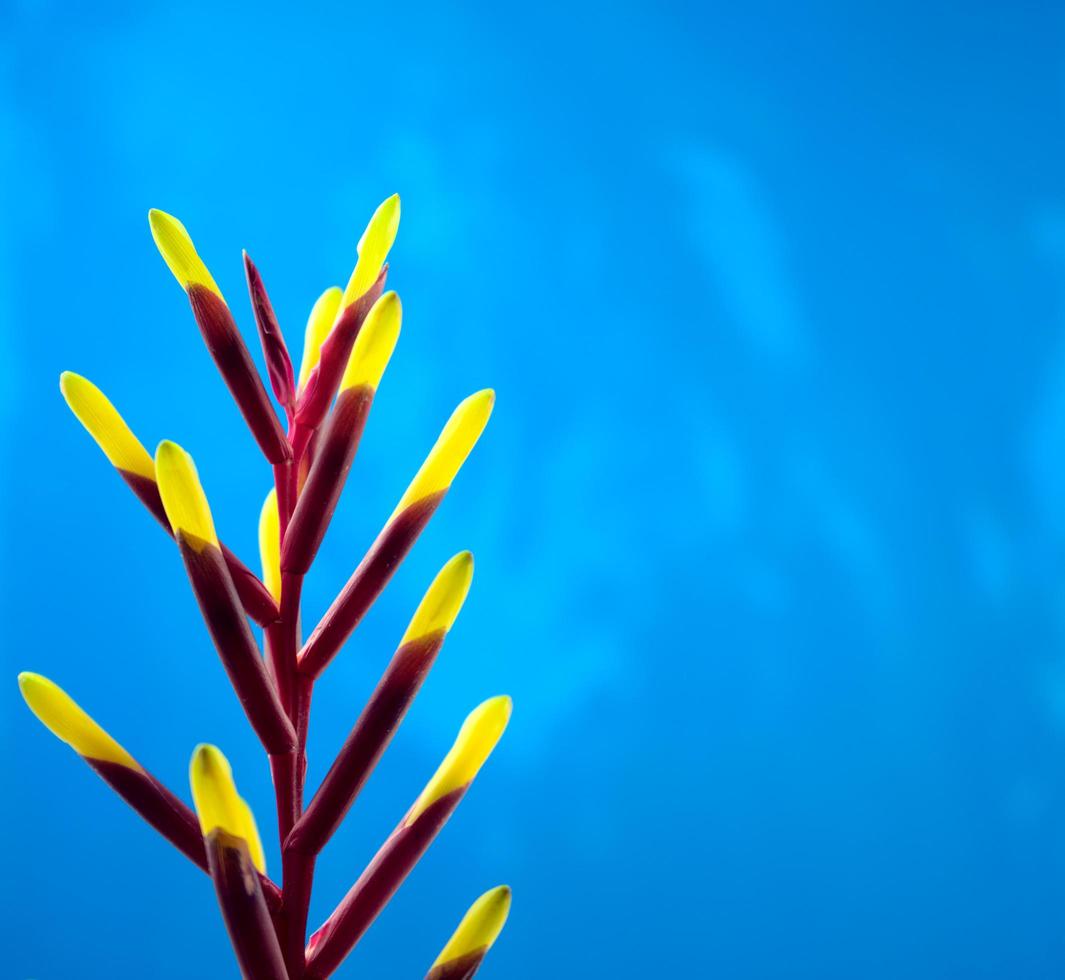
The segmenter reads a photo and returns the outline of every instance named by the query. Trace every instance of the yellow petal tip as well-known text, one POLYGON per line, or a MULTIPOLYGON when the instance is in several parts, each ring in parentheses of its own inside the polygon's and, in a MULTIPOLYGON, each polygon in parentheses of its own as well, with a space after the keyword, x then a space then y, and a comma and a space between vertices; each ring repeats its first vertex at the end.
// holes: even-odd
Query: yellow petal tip
POLYGON ((259 528, 259 541, 263 581, 276 602, 280 602, 281 588, 280 555, 280 525, 276 489, 271 489, 267 495, 260 513, 259 528))
POLYGON ((510 911, 512 894, 509 886, 503 885, 492 889, 481 896, 472 904, 454 933, 433 965, 434 970, 449 962, 476 953, 484 954, 495 943, 505 924, 510 911))
POLYGON ((20 691, 27 705, 37 718, 57 737, 86 759, 115 763, 140 772, 140 767, 124 748, 118 743, 62 689, 48 678, 32 672, 21 672, 18 676, 20 691))
POLYGON ((190 285, 200 285, 210 289, 221 297, 221 292, 199 255, 184 225, 175 217, 158 209, 150 209, 148 216, 153 239, 164 261, 183 289, 188 289, 190 285))
POLYGON ((501 737, 509 721, 512 710, 511 697, 503 695, 488 699, 472 711, 466 718, 452 747, 408 814, 405 823, 408 827, 434 803, 453 792, 464 788, 473 780, 501 737))
POLYGON ((402 497, 390 520, 407 507, 427 497, 447 490, 479 439, 485 428, 493 410, 496 393, 491 389, 484 389, 467 397, 455 409, 423 464, 402 497))
POLYGON ((155 471, 152 457, 135 436, 125 421, 100 389, 87 379, 73 372, 65 371, 60 376, 60 390, 71 411, 96 442, 113 466, 119 470, 155 481, 155 471))
POLYGON ((340 387, 342 391, 357 386, 365 386, 375 390, 378 386, 396 345, 400 331, 402 319, 402 305, 397 294, 391 291, 382 295, 370 310, 354 344, 340 387))
POLYGON ((210 510, 192 457, 174 442, 165 439, 156 449, 155 466, 160 495, 170 524, 175 533, 182 532, 194 547, 201 547, 201 541, 219 546, 210 510))
POLYGON ((305 330, 304 349, 297 385, 302 389, 311 373, 319 362, 322 346, 329 334, 339 311, 343 293, 340 287, 335 286, 327 289, 319 296, 311 310, 305 330))
POLYGON ((450 631, 468 594, 472 580, 474 564, 472 552, 464 551, 451 558, 436 576, 418 607, 401 642, 406 643, 433 633, 450 631))
POLYGON ((265 860, 260 836, 252 813, 245 800, 238 794, 233 778, 231 766, 222 752, 215 746, 201 743, 194 750, 190 764, 190 783, 194 802, 203 835, 207 836, 215 830, 220 829, 247 842, 253 863, 261 872, 265 873, 265 860))
POLYGON ((401 210, 399 194, 394 194, 379 205, 370 220, 358 243, 358 261, 344 292, 342 304, 345 308, 353 303, 369 290, 379 275, 398 231, 401 210))

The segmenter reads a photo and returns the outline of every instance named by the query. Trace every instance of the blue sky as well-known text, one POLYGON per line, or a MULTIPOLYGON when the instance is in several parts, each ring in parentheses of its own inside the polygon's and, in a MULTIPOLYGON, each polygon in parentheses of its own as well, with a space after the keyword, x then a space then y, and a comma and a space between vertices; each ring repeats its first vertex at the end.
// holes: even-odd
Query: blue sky
POLYGON ((311 920, 325 917, 424 782, 469 707, 495 692, 515 697, 513 726, 452 823, 338 976, 421 977, 469 900, 501 880, 515 887, 514 912, 484 977, 617 976, 1052 978, 1065 967, 1065 338, 1061 284, 1065 279, 1065 17, 1051 4, 640 3, 319 5, 102 3, 90 9, 44 0, 0 7, 0 201, 0 397, 8 477, 0 485, 9 690, 1 718, 10 755, 5 940, 12 977, 181 975, 205 960, 212 976, 236 976, 210 889, 33 721, 18 699, 12 675, 28 667, 56 677, 167 783, 184 794, 189 751, 202 739, 223 745, 264 824, 272 808, 268 772, 210 649, 173 549, 123 490, 63 407, 55 381, 63 368, 88 374, 110 393, 147 444, 173 437, 194 452, 226 541, 253 559, 256 516, 269 476, 205 353, 183 298, 152 247, 145 212, 159 206, 184 220, 247 331, 239 249, 254 256, 293 344, 319 291, 347 276, 365 217, 385 195, 401 192, 404 214, 389 281, 404 297, 405 325, 344 498, 306 591, 309 629, 347 577, 455 403, 486 384, 500 393, 490 430, 408 562, 319 687, 311 741, 311 779, 323 774, 433 572, 457 549, 472 548, 478 563, 470 599, 431 680, 319 869, 311 920))

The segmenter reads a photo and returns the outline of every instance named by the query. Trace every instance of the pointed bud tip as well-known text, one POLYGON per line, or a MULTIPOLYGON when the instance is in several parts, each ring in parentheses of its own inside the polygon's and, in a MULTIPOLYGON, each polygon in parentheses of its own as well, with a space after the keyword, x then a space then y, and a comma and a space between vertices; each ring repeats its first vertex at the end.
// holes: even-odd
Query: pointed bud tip
POLYGON ((365 386, 376 391, 395 348, 402 324, 402 305, 397 294, 393 291, 384 294, 377 300, 369 312, 356 339, 340 384, 340 390, 345 390, 358 386, 365 386))
POLYGON ((231 771, 228 761, 218 747, 209 743, 198 743, 194 748, 190 763, 190 767, 204 777, 216 776, 219 772, 231 777, 231 771))
POLYGON ((189 234, 182 222, 175 217, 158 209, 150 209, 148 214, 150 229, 157 248, 168 267, 183 289, 187 291, 190 285, 198 285, 208 288, 222 298, 221 292, 196 250, 189 234))
POLYGON ((298 378, 298 388, 302 390, 311 373, 318 364, 322 346, 329 334, 336 319, 343 296, 343 290, 338 286, 332 286, 325 290, 314 303, 305 329, 304 348, 298 378))
POLYGON ((377 207, 358 242, 358 260, 344 292, 343 304, 346 308, 367 292, 376 280, 383 266, 397 234, 400 220, 400 199, 398 194, 393 194, 377 207))
POLYGON ((490 411, 494 406, 496 395, 495 389, 490 388, 486 388, 477 392, 470 396, 465 400, 464 404, 469 403, 472 405, 484 406, 490 411))
POLYGON ((28 701, 35 687, 41 686, 45 683, 49 683, 42 675, 28 671, 22 671, 17 674, 20 691, 24 698, 28 701))
POLYGON ((446 563, 434 579, 418 607, 401 642, 406 643, 434 633, 450 631, 468 595, 473 575, 473 557, 471 552, 464 551, 457 554, 446 563))
POLYGON ((408 814, 404 825, 410 826, 433 804, 454 791, 466 788, 476 776, 506 729, 512 712, 512 699, 505 694, 485 700, 467 716, 452 747, 408 814))
POLYGON ((155 459, 155 470, 160 493, 169 523, 175 532, 181 532, 199 541, 218 546, 218 541, 209 507, 193 459, 182 447, 170 440, 163 440, 157 447, 155 459))
POLYGON ((202 742, 194 749, 190 762, 189 775, 194 804, 200 821, 201 831, 205 837, 218 828, 246 842, 253 862, 260 871, 265 872, 265 860, 260 836, 252 813, 246 802, 237 792, 230 764, 222 752, 214 745, 202 742))
POLYGON ((454 933, 433 965, 435 969, 451 961, 479 952, 483 954, 496 942, 506 922, 511 907, 511 890, 506 884, 490 890, 482 895, 472 904, 454 933))
POLYGON ((122 417, 99 388, 87 379, 71 371, 64 371, 60 376, 60 391, 71 411, 96 442, 113 466, 122 471, 155 481, 154 463, 144 446, 139 442, 122 417))
POLYGON ((140 772, 139 766, 124 748, 118 743, 61 688, 47 677, 33 672, 23 671, 18 676, 20 692, 30 710, 46 728, 84 758, 104 762, 112 762, 140 772))
POLYGON ((485 429, 493 409, 495 398, 495 390, 486 388, 467 397, 456 407, 426 459, 405 492, 389 521, 393 520, 401 511, 420 500, 448 489, 485 429))

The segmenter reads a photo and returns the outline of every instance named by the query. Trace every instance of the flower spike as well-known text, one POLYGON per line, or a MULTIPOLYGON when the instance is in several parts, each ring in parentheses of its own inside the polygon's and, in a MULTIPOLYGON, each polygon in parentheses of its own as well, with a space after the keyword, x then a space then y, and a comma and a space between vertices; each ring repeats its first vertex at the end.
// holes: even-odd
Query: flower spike
POLYGON ((283 571, 302 575, 309 571, 333 514, 349 472, 379 383, 398 339, 402 316, 401 305, 397 294, 390 292, 381 296, 368 315, 355 343, 342 379, 335 407, 319 437, 314 459, 286 533, 281 565, 283 571))
POLYGON ((236 791, 228 761, 215 746, 201 745, 195 749, 190 765, 190 782, 202 832, 209 868, 222 914, 243 976, 257 980, 289 980, 273 925, 255 868, 262 867, 262 847, 250 808, 236 791))
POLYGON ((226 671, 253 727, 270 754, 285 753, 295 746, 295 733, 282 707, 239 604, 233 584, 218 547, 211 513, 191 457, 176 443, 165 441, 159 444, 156 455, 156 470, 162 499, 201 612, 226 671))
POLYGON ((487 700, 468 716, 453 747, 415 804, 379 850, 358 880, 325 923, 311 936, 306 952, 308 980, 322 980, 331 975, 360 939, 427 849, 458 804, 505 729, 511 710, 510 698, 503 696, 487 700))
POLYGON ((316 301, 309 316, 305 331, 304 348, 298 379, 298 387, 301 392, 311 372, 318 365, 322 345, 327 337, 337 317, 343 293, 340 287, 334 286, 324 291, 316 301))
POLYGON ((508 917, 511 903, 511 889, 506 886, 498 886, 479 897, 470 908, 426 976, 425 980, 470 980, 478 970, 485 956, 500 934, 508 917))
POLYGON ((392 660, 314 797, 287 840, 285 848, 311 855, 319 853, 339 826, 398 728, 433 664, 468 594, 473 575, 473 557, 468 551, 454 557, 441 569, 419 605, 392 660))
MULTIPOLYGON (((90 381, 67 370, 60 375, 60 390, 70 409, 101 448, 120 476, 168 534, 173 534, 158 491, 154 461, 106 396, 90 381)), ((265 626, 277 620, 278 610, 276 602, 262 582, 223 544, 223 555, 246 612, 259 624, 265 626)))
POLYGON ((21 672, 18 678, 21 693, 31 711, 54 735, 67 744, 147 822, 196 864, 206 870, 206 859, 195 816, 189 808, 139 765, 126 750, 54 682, 37 673, 21 672))
POLYGON ((486 426, 494 404, 494 392, 487 389, 468 397, 456 408, 437 441, 401 499, 400 503, 343 589, 312 633, 300 654, 299 663, 301 673, 310 678, 319 676, 347 639, 385 586, 438 506, 486 426))
POLYGON ((266 458, 272 463, 281 464, 292 458, 291 449, 248 350, 220 291, 197 253, 185 228, 176 218, 154 209, 149 212, 149 221, 155 241, 164 260, 186 292, 195 318, 207 347, 248 426, 266 458))
MULTIPOLYGON (((55 684, 36 674, 20 674, 20 689, 31 710, 144 818, 210 876, 242 976, 250 980, 325 980, 360 939, 451 816, 507 726, 512 708, 509 697, 490 698, 470 713, 439 767, 331 916, 308 940, 308 917, 317 860, 378 763, 425 681, 467 597, 474 567, 469 551, 457 554, 441 568, 418 605, 376 687, 314 796, 306 803, 307 741, 315 682, 388 582, 436 510, 487 424, 495 400, 492 390, 480 391, 460 403, 344 588, 301 648, 302 589, 347 479, 380 383, 398 341, 403 311, 395 292, 385 293, 389 256, 400 224, 400 199, 395 194, 377 207, 358 242, 358 260, 345 286, 325 289, 310 312, 298 374, 259 270, 244 252, 244 271, 269 380, 261 376, 219 287, 180 220, 159 210, 148 212, 152 237, 166 265, 186 294, 203 341, 256 442, 272 466, 273 486, 262 505, 258 525, 261 579, 224 547, 193 460, 178 444, 164 440, 151 455, 104 394, 84 378, 64 372, 59 385, 69 406, 127 485, 174 540, 213 645, 248 720, 267 752, 275 798, 283 890, 266 877, 264 850, 254 815, 235 787, 231 767, 217 747, 198 745, 188 768, 195 808, 175 797, 55 684), (263 626, 264 655, 246 616, 263 626)), ((509 909, 510 890, 502 885, 477 899, 430 969, 428 980, 470 980, 502 928, 509 909)))

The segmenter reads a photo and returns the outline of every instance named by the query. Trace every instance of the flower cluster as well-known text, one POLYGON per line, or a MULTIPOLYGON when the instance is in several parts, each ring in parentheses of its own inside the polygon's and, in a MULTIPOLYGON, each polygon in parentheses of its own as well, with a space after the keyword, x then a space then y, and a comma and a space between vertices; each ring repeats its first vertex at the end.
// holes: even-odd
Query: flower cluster
MULTIPOLYGON (((185 292, 208 350, 274 475, 259 521, 262 576, 257 576, 221 542, 193 458, 178 444, 163 440, 152 457, 105 395, 89 381, 68 371, 61 376, 61 394, 119 475, 174 540, 210 636, 247 718, 267 753, 275 791, 282 864, 281 885, 268 878, 256 819, 236 788, 229 763, 217 746, 198 745, 189 764, 193 809, 172 793, 53 681, 28 671, 18 678, 24 699, 43 724, 78 753, 142 818, 210 876, 241 972, 251 980, 323 980, 333 973, 362 937, 455 809, 507 726, 512 705, 506 696, 489 698, 470 713, 436 772, 332 914, 307 940, 307 919, 316 858, 341 823, 419 691, 468 593, 474 568, 470 552, 458 553, 443 566, 422 599, 383 675, 320 786, 305 804, 306 746, 313 687, 390 579, 442 500, 486 425, 495 400, 492 390, 478 391, 459 404, 363 560, 305 642, 300 635, 300 593, 345 483, 376 393, 399 336, 402 313, 399 297, 383 290, 400 214, 399 196, 390 197, 375 212, 358 244, 358 261, 345 289, 330 288, 316 301, 307 324, 302 361, 297 375, 259 272, 244 253, 248 287, 271 390, 287 421, 282 424, 222 293, 179 220, 155 209, 148 214, 153 238, 167 265, 185 292), (262 627, 264 654, 248 620, 262 627)), ((511 892, 502 885, 477 898, 428 972, 426 980, 459 980, 473 976, 504 925, 511 892)))

